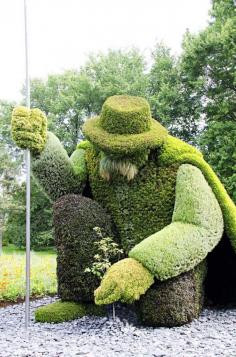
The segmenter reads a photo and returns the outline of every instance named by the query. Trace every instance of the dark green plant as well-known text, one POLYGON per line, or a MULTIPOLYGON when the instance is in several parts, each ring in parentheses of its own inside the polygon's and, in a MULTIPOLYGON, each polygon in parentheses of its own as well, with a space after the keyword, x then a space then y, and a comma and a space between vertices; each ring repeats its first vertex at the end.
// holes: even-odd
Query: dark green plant
POLYGON ((86 273, 85 270, 98 252, 95 242, 99 242, 102 238, 92 229, 98 224, 105 236, 113 237, 112 232, 110 218, 105 211, 97 202, 83 196, 71 194, 72 195, 66 195, 57 200, 54 206, 54 215, 55 237, 58 256, 57 257, 58 292, 63 301, 73 301, 94 302, 94 291, 99 284, 99 278, 91 273, 86 273))
MULTIPOLYGON (((31 248, 35 250, 54 246, 54 239, 52 229, 52 205, 41 188, 37 184, 32 176, 31 181, 31 248)), ((16 187, 12 196, 12 201, 15 206, 8 211, 7 219, 5 223, 4 239, 5 239, 11 243, 14 243, 17 247, 21 248, 25 247, 25 199, 26 195, 25 188, 25 184, 16 187)))

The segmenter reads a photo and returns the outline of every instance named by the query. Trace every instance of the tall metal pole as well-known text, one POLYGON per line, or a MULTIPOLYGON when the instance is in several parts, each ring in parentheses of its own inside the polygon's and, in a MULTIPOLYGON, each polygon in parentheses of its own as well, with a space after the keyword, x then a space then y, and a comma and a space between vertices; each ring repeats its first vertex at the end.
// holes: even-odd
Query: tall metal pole
MULTIPOLYGON (((25 153, 26 167, 26 284, 25 307, 25 326, 27 330, 30 322, 30 151, 28 148, 25 153)), ((29 72, 28 49, 28 31, 27 4, 27 0, 24 0, 24 11, 25 33, 25 66, 26 76, 25 80, 26 94, 26 106, 30 109, 30 83, 29 72)))

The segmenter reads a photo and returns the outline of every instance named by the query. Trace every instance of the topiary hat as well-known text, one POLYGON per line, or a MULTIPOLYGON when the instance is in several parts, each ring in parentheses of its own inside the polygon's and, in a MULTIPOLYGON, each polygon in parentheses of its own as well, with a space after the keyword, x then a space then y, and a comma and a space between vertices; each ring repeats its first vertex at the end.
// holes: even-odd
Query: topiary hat
POLYGON ((132 96, 117 95, 108 98, 103 105, 101 115, 87 120, 83 126, 83 131, 85 135, 90 141, 101 149, 106 152, 115 153, 128 154, 149 148, 153 148, 162 145, 167 135, 167 130, 159 123, 151 117, 150 107, 148 103, 144 98, 132 96))

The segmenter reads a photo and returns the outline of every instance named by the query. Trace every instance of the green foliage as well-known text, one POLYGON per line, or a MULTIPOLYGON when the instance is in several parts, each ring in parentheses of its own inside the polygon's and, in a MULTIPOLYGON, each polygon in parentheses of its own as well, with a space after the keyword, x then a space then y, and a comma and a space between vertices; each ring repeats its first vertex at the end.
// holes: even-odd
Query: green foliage
POLYGON ((99 113, 105 100, 109 97, 115 95, 130 95, 145 96, 147 84, 147 77, 145 73, 145 61, 141 53, 136 49, 126 50, 128 51, 116 50, 109 50, 107 54, 98 53, 90 55, 86 64, 82 67, 81 72, 88 84, 88 87, 91 88, 91 93, 93 93, 92 100, 89 100, 91 110, 90 113, 99 113))
POLYGON ((174 163, 180 159, 182 155, 187 154, 199 157, 201 158, 202 157, 202 153, 194 147, 188 144, 177 138, 168 135, 161 149, 159 158, 160 164, 160 165, 164 166, 173 164, 174 163))
POLYGON ((81 153, 74 155, 71 162, 67 154, 67 153, 58 139, 54 134, 48 132, 47 137, 46 146, 39 156, 35 156, 32 165, 33 173, 44 189, 50 199, 55 200, 65 194, 72 193, 78 193, 82 191, 85 184, 84 180, 85 176, 83 160, 83 154, 81 157, 81 153), (75 171, 72 162, 74 165, 76 160, 75 171), (79 161, 77 160, 79 155, 79 161))
POLYGON ((236 106, 235 83, 236 69, 235 64, 236 40, 236 23, 235 0, 212 0, 211 21, 207 28, 196 35, 186 34, 183 45, 183 54, 181 58, 181 70, 184 76, 185 80, 192 89, 191 96, 195 96, 199 98, 199 106, 198 110, 200 118, 204 118, 206 124, 200 139, 200 145, 207 159, 222 180, 231 196, 235 200, 234 192, 235 190, 235 168, 233 156, 235 151, 234 134, 236 125, 235 120, 236 106))
POLYGON ((192 270, 177 277, 168 280, 164 282, 156 282, 140 300, 138 303, 139 311, 139 315, 143 324, 156 327, 161 326, 169 327, 182 325, 190 322, 194 319, 198 317, 202 309, 204 297, 204 287, 203 285, 206 274, 206 262, 204 261, 192 270))
POLYGON ((91 143, 87 140, 83 140, 77 145, 77 149, 83 149, 85 150, 91 147, 91 143))
POLYGON ((103 105, 100 118, 100 124, 102 128, 112 134, 139 134, 144 132, 150 130, 150 121, 151 117, 150 108, 148 102, 144 98, 132 96, 113 96, 108 98, 103 105))
POLYGON ((48 117, 49 125, 49 129, 58 136, 69 154, 73 152, 81 136, 81 127, 85 117, 90 117, 93 113, 98 114, 104 102, 109 96, 119 94, 144 95, 146 88, 146 75, 144 72, 145 66, 143 57, 138 50, 133 49, 128 51, 115 51, 109 50, 107 55, 101 54, 91 55, 86 63, 80 71, 72 70, 59 74, 49 75, 46 81, 35 79, 31 81, 31 105, 44 111, 48 117))
MULTIPOLYGON (((42 249, 50 246, 54 246, 54 241, 52 231, 52 207, 51 203, 42 190, 36 183, 32 176, 31 185, 31 245, 32 249, 42 249)), ((8 211, 7 220, 5 225, 4 238, 9 242, 13 243, 19 248, 25 247, 25 199, 26 195, 25 188, 25 183, 20 186, 17 186, 12 194, 12 202, 14 203, 14 207, 8 211)))
POLYGON ((83 131, 86 137, 94 144, 107 154, 116 155, 127 155, 138 154, 138 152, 142 152, 150 148, 156 148, 162 144, 167 134, 167 130, 159 123, 152 119, 150 125, 150 130, 139 134, 124 135, 118 134, 111 134, 109 133, 101 127, 100 118, 95 116, 94 118, 87 120, 83 127, 83 131))
POLYGON ((78 195, 65 195, 56 201, 54 208, 54 220, 56 244, 58 255, 57 261, 58 291, 59 295, 63 300, 80 301, 93 301, 95 288, 99 285, 99 279, 91 273, 86 273, 85 269, 90 266, 94 256, 98 253, 97 246, 93 243, 102 240, 93 229, 96 226, 101 227, 103 235, 112 237, 110 219, 107 215, 102 207, 96 202, 88 198, 78 195))
POLYGON ((11 135, 11 124, 12 112, 15 106, 15 103, 6 101, 0 100, 0 140, 1 144, 5 146, 9 151, 8 153, 11 154, 13 153, 16 158, 19 154, 19 150, 17 150, 14 142, 11 135))
POLYGON ((12 130, 12 136, 17 145, 21 148, 25 149, 29 149, 33 152, 37 153, 42 151, 44 147, 46 142, 47 128, 47 119, 45 115, 38 109, 29 109, 25 107, 21 106, 14 109, 12 115, 12 120, 11 124, 12 130))
POLYGON ((148 236, 160 230, 170 223, 174 207, 176 175, 178 168, 178 164, 164 167, 160 167, 158 158, 158 154, 156 150, 150 152, 149 159, 144 166, 140 168, 139 173, 133 180, 128 182, 126 177, 116 174, 108 184, 99 174, 101 155, 95 150, 91 148, 86 151, 86 160, 92 195, 94 199, 107 209, 113 220, 117 230, 117 234, 121 242, 121 246, 127 255, 132 247, 148 236))
POLYGON ((126 258, 112 265, 107 272, 104 277, 100 286, 95 292, 95 303, 99 305, 104 304, 109 304, 119 300, 126 303, 133 303, 134 301, 139 299, 142 294, 144 294, 153 283, 154 281, 153 277, 148 270, 143 267, 140 263, 135 260, 130 258, 126 258))
POLYGON ((190 145, 184 144, 179 140, 169 136, 165 142, 165 143, 160 154, 160 160, 159 162, 161 166, 180 163, 181 164, 188 163, 199 168, 203 174, 211 188, 217 199, 222 211, 224 220, 224 224, 228 237, 230 240, 234 251, 236 251, 236 209, 235 205, 229 197, 227 192, 219 179, 212 169, 201 156, 196 149, 195 153, 190 151, 188 154, 189 146, 190 145))
MULTIPOLYGON (((68 153, 71 154, 74 150, 78 141, 81 136, 81 126, 83 122, 83 118, 86 113, 86 109, 82 101, 83 93, 81 93, 84 89, 84 81, 79 72, 74 70, 70 70, 60 74, 49 75, 46 81, 35 79, 31 81, 31 105, 44 111, 48 118, 48 122, 49 130, 56 134, 62 142, 68 153)), ((87 94, 91 101, 92 95, 90 98, 90 91, 85 93, 87 94)))
POLYGON ((100 307, 96 306, 92 304, 83 304, 72 302, 67 302, 57 301, 53 303, 45 306, 43 306, 38 308, 35 313, 35 320, 38 322, 57 323, 61 323, 67 321, 73 320, 85 316, 104 316, 104 310, 100 307))
POLYGON ((213 121, 209 123, 207 129, 203 133, 200 140, 200 144, 208 163, 211 165, 218 175, 234 202, 236 203, 236 139, 236 121, 231 121, 219 122, 213 121))
POLYGON ((212 120, 220 121, 231 120, 235 120, 235 60, 234 56, 236 48, 236 17, 234 0, 215 0, 213 3, 212 20, 209 26, 198 34, 194 36, 189 34, 186 35, 183 46, 184 51, 181 61, 183 70, 186 76, 191 83, 194 91, 199 93, 202 99, 201 112, 205 114, 207 121, 212 120))
POLYGON ((221 239, 223 232, 223 220, 220 207, 212 191, 200 170, 190 165, 180 165, 177 176, 175 206, 172 219, 172 223, 160 231, 143 240, 130 251, 129 256, 137 260, 141 263, 161 281, 174 277, 193 268, 202 261, 221 239))
POLYGON ((85 153, 86 152, 82 149, 78 149, 78 147, 72 154, 70 158, 70 161, 73 167, 75 174, 81 179, 79 180, 83 182, 86 180, 87 176, 87 171, 84 157, 85 153))
POLYGON ((123 254, 123 250, 118 248, 118 244, 114 242, 114 240, 110 237, 104 237, 102 231, 100 227, 94 227, 94 230, 97 234, 100 240, 97 242, 93 242, 97 249, 97 253, 94 256, 94 260, 92 266, 85 269, 85 272, 91 273, 101 279, 104 274, 111 265, 111 259, 113 259, 114 260, 117 256, 119 260, 120 253, 121 254, 123 254))
POLYGON ((152 65, 148 77, 147 97, 150 102, 153 118, 155 118, 168 129, 170 133, 188 142, 195 143, 199 128, 200 119, 199 114, 199 95, 195 95, 198 93, 193 93, 191 86, 186 80, 185 75, 181 70, 180 61, 172 55, 170 49, 161 43, 158 43, 152 52, 152 65))

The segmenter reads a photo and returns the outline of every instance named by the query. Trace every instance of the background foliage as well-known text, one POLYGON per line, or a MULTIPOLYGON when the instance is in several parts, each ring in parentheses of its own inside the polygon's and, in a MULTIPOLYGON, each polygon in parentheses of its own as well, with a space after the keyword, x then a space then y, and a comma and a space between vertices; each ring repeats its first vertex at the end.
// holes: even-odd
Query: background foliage
MULTIPOLYGON (((48 117, 49 129, 56 134, 63 143, 68 153, 71 154, 82 137, 81 126, 87 118, 99 113, 106 98, 116 94, 142 95, 150 102, 153 117, 166 126, 172 134, 200 148, 223 182, 235 203, 236 201, 236 151, 235 147, 236 115, 236 68, 235 64, 236 42, 236 22, 235 5, 233 0, 213 0, 208 27, 197 34, 192 34, 187 31, 183 39, 182 53, 175 57, 163 43, 158 43, 150 52, 149 62, 137 48, 125 50, 110 50, 106 53, 90 54, 85 65, 78 69, 68 70, 59 74, 50 74, 46 80, 38 79, 31 80, 31 99, 32 107, 39 107, 48 117)), ((16 104, 0 100, 0 235, 6 229, 5 239, 16 243, 20 246, 24 246, 24 189, 22 185, 24 169, 23 153, 13 144, 10 133, 11 110, 16 104)), ((33 245, 38 246, 53 244, 51 233, 50 204, 41 191, 33 182, 32 199, 32 223, 33 245)))

